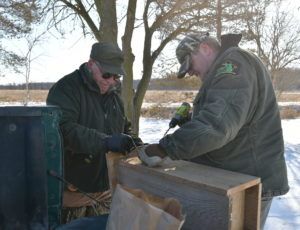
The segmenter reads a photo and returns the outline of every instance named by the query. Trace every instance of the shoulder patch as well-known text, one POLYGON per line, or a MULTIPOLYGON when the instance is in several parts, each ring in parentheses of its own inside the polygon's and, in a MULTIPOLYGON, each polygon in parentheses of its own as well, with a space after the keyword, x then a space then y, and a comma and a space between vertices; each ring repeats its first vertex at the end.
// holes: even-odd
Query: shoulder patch
POLYGON ((217 67, 216 73, 216 77, 217 76, 224 74, 231 74, 235 75, 237 74, 239 69, 239 65, 235 62, 231 60, 227 60, 221 64, 217 67))

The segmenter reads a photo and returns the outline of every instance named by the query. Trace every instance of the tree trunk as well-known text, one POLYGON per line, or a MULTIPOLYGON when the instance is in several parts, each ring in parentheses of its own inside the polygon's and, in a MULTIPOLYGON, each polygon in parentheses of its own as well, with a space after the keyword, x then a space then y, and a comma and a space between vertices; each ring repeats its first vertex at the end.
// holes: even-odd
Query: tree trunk
POLYGON ((122 48, 124 55, 124 67, 126 74, 126 76, 124 76, 122 90, 122 95, 124 103, 125 113, 128 119, 133 123, 134 123, 133 115, 134 113, 133 96, 134 98, 133 79, 133 62, 134 64, 135 57, 132 52, 131 42, 132 40, 132 36, 134 28, 136 10, 136 6, 137 0, 129 0, 128 4, 126 25, 124 34, 122 38, 122 48))
POLYGON ((153 63, 152 64, 147 66, 146 68, 144 65, 144 73, 143 73, 141 81, 139 82, 137 90, 133 101, 134 107, 132 119, 132 126, 133 132, 138 134, 139 132, 139 122, 141 110, 142 105, 144 97, 148 88, 152 73, 153 63))
POLYGON ((96 36, 99 41, 112 42, 117 43, 118 31, 117 19, 116 14, 116 0, 99 0, 94 2, 97 4, 97 9, 101 19, 100 23, 99 36, 96 36))

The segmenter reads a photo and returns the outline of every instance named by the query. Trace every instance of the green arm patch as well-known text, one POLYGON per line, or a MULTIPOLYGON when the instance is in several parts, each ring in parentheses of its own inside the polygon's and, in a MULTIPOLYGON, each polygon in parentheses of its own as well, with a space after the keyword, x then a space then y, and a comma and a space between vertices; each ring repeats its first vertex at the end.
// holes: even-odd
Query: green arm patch
POLYGON ((235 63, 232 61, 227 61, 223 63, 217 68, 216 72, 216 76, 218 76, 224 74, 231 74, 236 75, 238 72, 239 67, 237 63, 235 63))

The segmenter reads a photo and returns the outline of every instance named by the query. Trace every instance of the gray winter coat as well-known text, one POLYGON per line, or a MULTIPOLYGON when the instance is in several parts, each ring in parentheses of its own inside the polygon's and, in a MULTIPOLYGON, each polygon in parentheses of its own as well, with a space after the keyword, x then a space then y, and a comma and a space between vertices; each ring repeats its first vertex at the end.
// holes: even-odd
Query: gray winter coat
POLYGON ((232 47, 220 54, 206 76, 202 86, 195 99, 192 119, 172 134, 160 140, 160 144, 172 159, 184 159, 224 169, 261 177, 263 186, 263 196, 274 196, 284 194, 289 190, 284 152, 284 145, 279 111, 269 73, 257 57, 237 47, 232 47))

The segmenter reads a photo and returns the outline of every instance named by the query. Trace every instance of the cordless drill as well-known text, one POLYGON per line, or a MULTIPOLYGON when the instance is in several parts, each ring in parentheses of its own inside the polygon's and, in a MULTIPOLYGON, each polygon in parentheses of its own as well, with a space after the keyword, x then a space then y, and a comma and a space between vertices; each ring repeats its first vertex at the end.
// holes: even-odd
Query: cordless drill
POLYGON ((189 114, 191 107, 189 103, 185 102, 183 102, 180 107, 178 107, 174 115, 169 123, 169 127, 167 131, 165 132, 164 137, 170 129, 175 127, 180 124, 184 122, 183 121, 188 119, 189 114))

